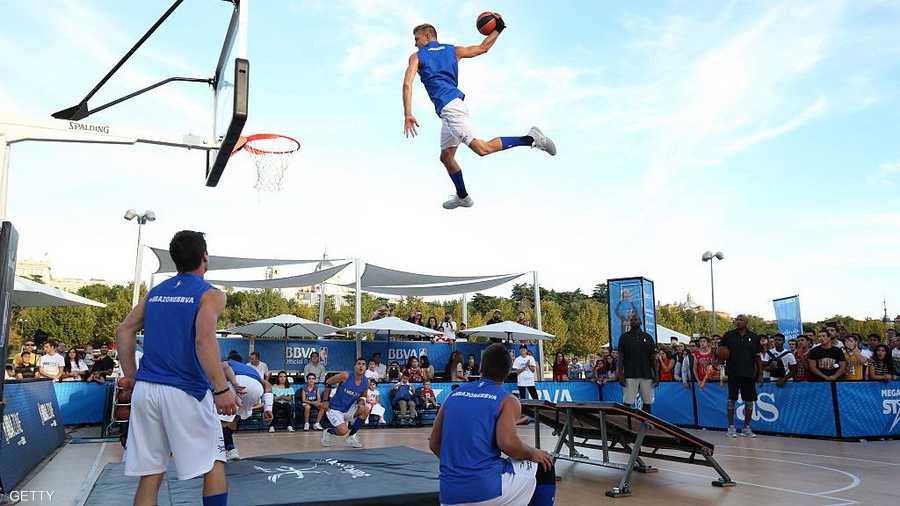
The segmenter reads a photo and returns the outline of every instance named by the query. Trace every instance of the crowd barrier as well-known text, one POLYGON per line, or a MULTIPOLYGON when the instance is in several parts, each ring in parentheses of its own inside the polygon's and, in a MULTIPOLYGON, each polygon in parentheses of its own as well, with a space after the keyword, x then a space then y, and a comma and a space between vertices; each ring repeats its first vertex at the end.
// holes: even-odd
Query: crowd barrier
MULTIPOLYGON (((778 434, 841 438, 871 438, 900 436, 900 382, 803 382, 789 383, 780 388, 770 382, 759 387, 759 398, 753 407, 753 425, 758 431, 778 434)), ((726 428, 725 408, 728 388, 711 382, 702 389, 694 383, 688 389, 676 382, 662 382, 657 387, 654 414, 681 427, 726 428)), ((99 423, 104 420, 111 384, 104 385, 80 382, 54 384, 59 401, 57 410, 64 424, 99 423)), ((586 381, 568 382, 542 382, 537 384, 539 399, 556 402, 569 401, 622 401, 622 389, 616 382, 602 385, 586 381)), ((440 403, 451 393, 452 383, 434 383, 432 387, 440 403)), ((393 416, 389 400, 390 383, 378 386, 389 419, 393 416)), ((740 426, 743 416, 743 403, 738 401, 736 416, 740 426)), ((515 383, 505 383, 505 389, 516 392, 515 383)), ((294 385, 295 391, 302 386, 294 385)))
POLYGON ((48 380, 26 380, 24 381, 6 381, 3 389, 5 406, 0 441, 0 492, 4 493, 14 489, 29 472, 63 443, 65 436, 64 426, 59 417, 60 410, 54 390, 54 384, 48 380))

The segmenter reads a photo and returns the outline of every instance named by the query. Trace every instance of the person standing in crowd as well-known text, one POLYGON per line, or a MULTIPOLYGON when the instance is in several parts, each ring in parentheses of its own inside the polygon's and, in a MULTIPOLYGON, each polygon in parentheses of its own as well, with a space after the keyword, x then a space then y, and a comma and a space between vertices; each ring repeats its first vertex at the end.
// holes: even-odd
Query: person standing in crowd
POLYGON ((795 377, 796 381, 809 381, 809 363, 808 359, 811 343, 807 335, 799 335, 796 340, 797 344, 796 350, 794 354, 797 363, 796 366, 796 373, 795 377))
POLYGON ((694 357, 692 373, 696 381, 700 383, 705 384, 708 375, 710 375, 714 364, 714 355, 710 345, 709 338, 705 336, 701 336, 698 340, 698 348, 694 353, 694 357))
POLYGON ((676 342, 674 345, 674 353, 673 358, 674 362, 673 371, 673 377, 674 381, 680 382, 682 381, 683 363, 686 357, 684 344, 680 342, 676 342))
POLYGON ((65 358, 58 353, 58 343, 54 340, 50 340, 44 343, 44 354, 38 360, 37 377, 50 379, 54 381, 60 381, 64 376, 65 358))
POLYGON ((896 373, 900 374, 900 336, 895 336, 889 341, 892 347, 891 354, 894 369, 896 373))
POLYGON ((760 341, 760 348, 759 357, 761 365, 762 375, 762 382, 770 382, 770 372, 769 368, 771 359, 769 354, 768 337, 764 334, 758 336, 760 341))
POLYGON ((37 362, 38 356, 35 350, 35 343, 29 339, 23 345, 21 353, 14 358, 13 366, 17 369, 27 367, 37 367, 37 362))
POLYGON ((896 377, 896 372, 893 366, 893 362, 887 345, 880 344, 876 347, 869 370, 868 379, 872 381, 893 381, 896 377))
POLYGON ((88 372, 88 368, 78 351, 74 348, 68 350, 65 358, 64 375, 64 381, 80 381, 84 380, 88 372))
POLYGON ((293 423, 293 410, 292 405, 294 393, 287 379, 287 375, 285 371, 278 371, 276 383, 272 385, 272 393, 274 397, 274 407, 273 412, 274 416, 268 430, 271 434, 275 432, 275 419, 287 419, 287 432, 294 432, 293 423))
POLYGON ((874 354, 874 352, 878 345, 881 344, 881 336, 876 333, 871 333, 866 337, 868 337, 867 348, 866 346, 867 354, 867 358, 871 359, 874 354))
POLYGON ((492 324, 501 323, 503 320, 501 316, 501 312, 500 309, 495 309, 492 314, 491 318, 485 323, 488 324, 492 324))
POLYGON ((443 334, 444 339, 450 341, 455 341, 456 339, 457 325, 455 321, 453 321, 451 313, 445 313, 443 320, 440 325, 439 329, 443 334))
POLYGON ((15 367, 11 364, 6 364, 5 367, 4 377, 4 381, 9 380, 15 380, 20 379, 15 372, 15 367))
POLYGON ((658 376, 659 381, 665 381, 669 382, 674 380, 674 372, 675 362, 670 352, 667 348, 661 347, 660 348, 657 354, 658 376))
POLYGON ((735 415, 735 405, 739 396, 744 402, 744 425, 741 435, 750 438, 756 437, 751 428, 752 420, 753 406, 757 398, 756 384, 762 382, 762 374, 763 370, 760 355, 762 349, 760 338, 747 327, 748 318, 741 314, 734 319, 735 328, 725 333, 719 345, 728 349, 729 357, 725 363, 728 382, 727 419, 728 423, 727 436, 733 438, 737 437, 734 419, 735 415))
POLYGON ((835 346, 830 333, 826 331, 820 331, 819 336, 820 341, 819 345, 811 349, 808 356, 809 378, 810 381, 836 381, 841 378, 846 370, 847 363, 843 351, 835 346))
POLYGON ((321 363, 319 353, 314 351, 310 355, 310 361, 304 366, 303 373, 303 378, 313 373, 316 377, 316 380, 320 382, 324 381, 326 373, 326 367, 321 363))
POLYGON ((534 357, 528 355, 528 348, 523 344, 519 349, 519 355, 512 363, 513 370, 517 375, 517 383, 520 399, 527 399, 526 392, 531 395, 531 398, 537 400, 538 398, 535 382, 535 374, 537 370, 537 365, 534 357))
POLYGON ((869 361, 859 348, 859 342, 856 334, 852 334, 846 337, 844 353, 847 364, 847 369, 842 379, 848 381, 860 381, 865 379, 865 371, 866 365, 869 361))
POLYGON ((776 386, 783 387, 786 382, 791 380, 796 377, 797 371, 797 362, 796 358, 790 349, 785 349, 785 336, 780 333, 774 335, 772 341, 774 346, 768 351, 769 357, 769 369, 770 377, 775 380, 776 386))
POLYGON ((261 378, 266 379, 269 377, 269 369, 266 363, 261 361, 259 353, 255 351, 250 354, 251 361, 247 365, 255 369, 259 374, 261 378))
POLYGON ((26 349, 15 357, 14 366, 16 375, 18 379, 31 379, 35 377, 37 373, 37 368, 31 352, 26 349))
POLYGON ((618 342, 619 360, 617 375, 618 380, 623 389, 623 402, 627 405, 633 405, 636 401, 636 397, 639 392, 642 400, 641 409, 651 414, 655 388, 659 380, 657 362, 657 347, 651 336, 642 330, 640 317, 636 313, 632 313, 629 318, 629 330, 621 335, 618 342))
POLYGON ((426 327, 432 330, 439 331, 440 331, 440 327, 438 324, 437 318, 434 316, 430 316, 427 321, 426 327))
POLYGON ((517 323, 524 326, 530 326, 530 321, 527 319, 526 314, 524 311, 519 311, 517 314, 516 324, 517 323))
POLYGON ((553 367, 553 381, 568 381, 568 363, 565 358, 563 353, 559 350, 556 354, 556 356, 553 367))
POLYGON ((583 373, 583 365, 577 356, 573 355, 572 359, 568 365, 568 374, 570 380, 578 380, 582 379, 583 373))
POLYGON ((691 389, 691 384, 697 381, 695 372, 696 362, 696 355, 699 351, 698 341, 692 339, 689 343, 685 353, 685 356, 682 362, 681 380, 685 389, 691 389))
POLYGON ((112 374, 116 366, 115 362, 109 355, 109 348, 108 344, 104 343, 99 346, 99 357, 95 359, 94 363, 90 371, 90 380, 100 383, 105 383, 108 376, 112 374))
POLYGON ((422 314, 420 310, 415 310, 414 313, 413 311, 407 321, 416 325, 422 326, 422 314))

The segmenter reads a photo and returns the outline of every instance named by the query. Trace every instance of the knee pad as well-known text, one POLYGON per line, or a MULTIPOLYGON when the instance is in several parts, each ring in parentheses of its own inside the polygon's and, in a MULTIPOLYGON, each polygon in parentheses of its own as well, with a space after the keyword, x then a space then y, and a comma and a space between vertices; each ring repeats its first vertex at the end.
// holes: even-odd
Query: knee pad
POLYGON ((528 506, 552 506, 554 502, 556 487, 556 480, 555 465, 548 470, 544 470, 538 463, 538 468, 536 474, 536 486, 531 500, 528 506))

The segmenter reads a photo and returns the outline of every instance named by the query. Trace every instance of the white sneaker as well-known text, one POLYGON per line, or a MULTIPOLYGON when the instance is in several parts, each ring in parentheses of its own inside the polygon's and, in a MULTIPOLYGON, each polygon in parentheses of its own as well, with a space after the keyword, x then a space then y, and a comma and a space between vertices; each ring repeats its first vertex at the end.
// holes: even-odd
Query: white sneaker
POLYGON ((228 461, 235 461, 240 460, 240 456, 238 451, 237 448, 233 448, 235 449, 228 450, 226 453, 226 457, 228 461))
POLYGON ((743 437, 750 438, 756 438, 756 436, 753 432, 750 427, 744 427, 740 435, 743 437))
POLYGON ((448 210, 457 208, 458 207, 472 207, 474 204, 474 202, 470 195, 463 199, 454 194, 450 196, 449 200, 445 201, 443 204, 443 208, 448 210))
POLYGON ((323 431, 321 438, 321 445, 324 447, 330 447, 331 445, 332 434, 327 431, 323 431))
POLYGON ((275 430, 274 426, 270 426, 269 430, 267 431, 270 433, 274 433, 275 431, 275 430))
POLYGON ((734 426, 729 426, 726 433, 726 436, 730 438, 736 438, 737 434, 736 430, 734 426))
POLYGON ((529 131, 527 135, 532 137, 534 140, 532 147, 544 151, 553 156, 557 153, 555 144, 551 139, 544 135, 542 131, 534 125, 529 131))
POLYGON ((313 429, 317 431, 322 431, 325 429, 319 424, 321 423, 316 423, 313 425, 313 429))
POLYGON ((351 436, 346 437, 346 445, 355 448, 362 448, 363 446, 359 438, 358 433, 351 436))
POLYGON ((309 431, 310 429, 310 424, 305 422, 303 431, 309 431))
POLYGON ((289 426, 291 425, 287 426, 287 431, 290 432, 295 432, 295 429, 291 426, 289 426))

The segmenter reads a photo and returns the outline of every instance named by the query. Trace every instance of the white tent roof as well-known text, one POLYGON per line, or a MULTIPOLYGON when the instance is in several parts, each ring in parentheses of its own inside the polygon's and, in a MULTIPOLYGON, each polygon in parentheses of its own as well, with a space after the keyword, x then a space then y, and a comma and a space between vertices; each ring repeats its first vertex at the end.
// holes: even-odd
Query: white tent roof
POLYGON ((342 332, 371 332, 380 334, 415 335, 434 336, 442 333, 423 326, 418 325, 396 317, 386 317, 377 320, 373 320, 368 322, 343 328, 342 332))
POLYGON ((461 332, 467 337, 474 336, 479 336, 497 338, 505 338, 517 340, 550 340, 555 338, 554 335, 523 325, 513 321, 505 321, 498 323, 465 330, 461 332))
POLYGON ((283 314, 271 318, 260 320, 241 326, 229 329, 226 331, 237 334, 252 335, 258 337, 279 337, 283 338, 292 337, 322 337, 333 333, 338 330, 336 327, 316 322, 288 314, 283 314))
POLYGON ((23 278, 15 277, 14 284, 14 289, 12 297, 12 306, 17 307, 68 306, 73 306, 84 305, 96 307, 106 307, 105 304, 89 299, 52 287, 23 278))
MULTIPOLYGON (((282 265, 317 263, 322 261, 318 259, 314 260, 280 259, 263 259, 236 257, 209 255, 209 262, 210 270, 225 270, 247 268, 266 267, 282 265)), ((177 269, 167 249, 151 247, 150 248, 157 258, 159 263, 159 267, 155 273, 176 273, 177 269)))
POLYGON ((684 343, 686 344, 690 342, 690 337, 686 335, 665 327, 661 325, 657 324, 657 343, 669 343, 671 337, 676 337, 680 343, 684 343))

